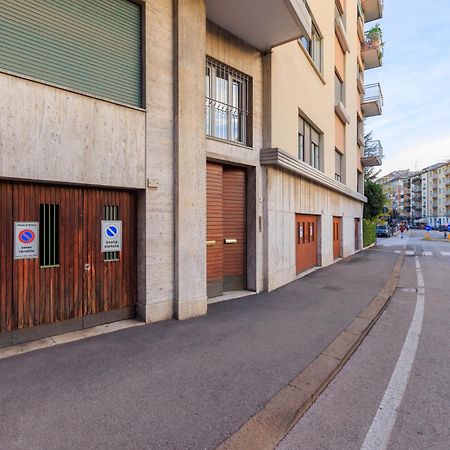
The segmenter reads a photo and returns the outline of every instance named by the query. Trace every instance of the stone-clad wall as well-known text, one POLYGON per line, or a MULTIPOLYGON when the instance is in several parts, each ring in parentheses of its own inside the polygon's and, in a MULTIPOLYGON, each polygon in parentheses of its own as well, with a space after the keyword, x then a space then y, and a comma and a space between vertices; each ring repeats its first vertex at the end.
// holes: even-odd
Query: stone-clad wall
POLYGON ((8 74, 0 72, 0 169, 0 177, 5 177, 26 180, 71 183, 132 188, 145 188, 145 112, 131 107, 127 107, 8 74))
POLYGON ((342 217, 342 256, 347 257, 355 252, 355 236, 354 219, 362 217, 363 203, 328 189, 291 173, 268 166, 266 170, 266 199, 267 209, 266 213, 267 227, 266 231, 267 249, 266 289, 272 290, 296 279, 295 240, 295 214, 308 214, 320 216, 319 223, 319 263, 322 267, 333 263, 333 253, 332 230, 333 216, 342 217))

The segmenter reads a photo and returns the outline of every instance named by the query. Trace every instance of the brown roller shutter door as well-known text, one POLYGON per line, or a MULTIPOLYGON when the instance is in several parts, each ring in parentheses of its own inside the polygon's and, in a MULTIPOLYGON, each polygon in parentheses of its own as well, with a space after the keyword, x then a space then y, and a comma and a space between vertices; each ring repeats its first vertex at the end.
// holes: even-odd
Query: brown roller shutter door
POLYGON ((246 173, 245 169, 211 163, 207 163, 207 284, 208 298, 219 296, 226 292, 246 289, 247 243, 246 242, 246 173))

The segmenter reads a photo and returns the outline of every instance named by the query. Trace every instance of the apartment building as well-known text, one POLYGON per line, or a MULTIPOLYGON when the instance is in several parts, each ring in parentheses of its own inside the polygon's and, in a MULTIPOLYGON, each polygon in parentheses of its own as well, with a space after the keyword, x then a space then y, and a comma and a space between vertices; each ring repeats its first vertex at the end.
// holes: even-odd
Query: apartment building
POLYGON ((421 223, 439 227, 450 223, 450 161, 435 164, 424 169, 414 176, 410 178, 413 196, 413 201, 411 215, 411 223, 421 223))
POLYGON ((357 251, 362 243, 363 166, 381 163, 381 152, 365 154, 360 140, 364 117, 381 114, 381 92, 368 96, 363 84, 363 70, 381 66, 382 51, 380 30, 364 34, 364 23, 382 18, 382 0, 338 0, 326 7, 318 0, 303 1, 209 0, 100 0, 93 2, 22 0, 6 3, 0 11, 0 96, 0 225, 0 346, 138 315, 149 323, 172 318, 185 319, 206 314, 208 303, 280 287, 312 267, 323 266, 357 251))
POLYGON ((411 180, 415 175, 415 173, 408 170, 398 170, 388 174, 380 179, 382 185, 388 201, 388 206, 392 219, 397 222, 404 221, 410 222, 412 207, 412 193, 411 180))

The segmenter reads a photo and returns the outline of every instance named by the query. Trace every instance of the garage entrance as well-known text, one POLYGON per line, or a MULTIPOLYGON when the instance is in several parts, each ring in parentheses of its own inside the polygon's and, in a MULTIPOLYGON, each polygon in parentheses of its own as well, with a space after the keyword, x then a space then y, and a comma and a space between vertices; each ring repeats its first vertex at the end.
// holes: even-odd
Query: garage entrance
POLYGON ((335 260, 341 257, 341 245, 342 223, 342 219, 339 217, 333 217, 333 254, 334 260, 335 260))
POLYGON ((135 195, 131 192, 6 182, 0 182, 0 265, 1 269, 0 308, 0 346, 20 342, 135 316, 136 290, 136 226, 135 195), (37 234, 27 233, 38 245, 38 253, 17 260, 17 242, 15 223, 34 224, 37 234), (121 250, 102 252, 102 222, 104 221, 117 221, 118 226, 107 231, 113 235, 121 233, 122 238, 121 250))
POLYGON ((207 163, 207 294, 209 298, 220 296, 225 292, 247 289, 247 257, 246 218, 247 214, 246 201, 246 170, 241 168, 213 163, 207 163))
POLYGON ((317 216, 305 215, 296 214, 296 220, 296 268, 297 274, 301 273, 318 265, 318 252, 317 248, 318 244, 318 220, 317 216))

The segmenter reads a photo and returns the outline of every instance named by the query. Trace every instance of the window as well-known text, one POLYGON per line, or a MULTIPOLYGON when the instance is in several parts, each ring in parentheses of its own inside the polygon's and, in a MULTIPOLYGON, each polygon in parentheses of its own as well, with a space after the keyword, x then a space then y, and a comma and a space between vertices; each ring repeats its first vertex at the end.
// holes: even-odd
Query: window
POLYGON ((40 204, 40 266, 43 268, 59 267, 59 205, 55 204, 40 204))
POLYGON ((305 161, 305 123, 303 119, 299 118, 299 122, 298 141, 298 157, 301 161, 305 161))
POLYGON ((126 104, 139 107, 143 105, 142 92, 142 17, 141 6, 131 1, 123 0, 101 0, 80 2, 60 0, 44 1, 20 1, 1 1, 0 16, 0 68, 9 71, 70 89, 126 104))
POLYGON ((298 144, 298 153, 299 159, 319 170, 321 170, 320 143, 320 134, 312 125, 300 116, 299 117, 298 144))
POLYGON ((231 68, 208 57, 206 65, 205 82, 206 104, 206 135, 251 146, 251 133, 250 94, 251 81, 250 77, 231 68))
POLYGON ((319 170, 320 170, 320 164, 319 147, 317 143, 312 142, 311 145, 311 165, 315 168, 319 170))
POLYGON ((322 71, 322 37, 314 23, 313 22, 311 32, 311 40, 304 36, 300 39, 301 43, 311 57, 315 65, 320 72, 322 71))
POLYGON ((344 82, 340 79, 339 75, 335 72, 335 93, 336 105, 340 105, 338 104, 341 103, 345 106, 345 87, 344 82))
POLYGON ((341 182, 342 182, 342 158, 343 160, 342 154, 337 151, 335 151, 335 180, 341 182))
MULTIPOLYGON (((103 213, 104 220, 112 220, 110 221, 120 220, 119 217, 119 207, 115 205, 105 205, 104 208, 104 215, 103 213)), ((119 261, 119 252, 115 251, 117 252, 105 252, 103 253, 105 262, 110 262, 119 261)))

